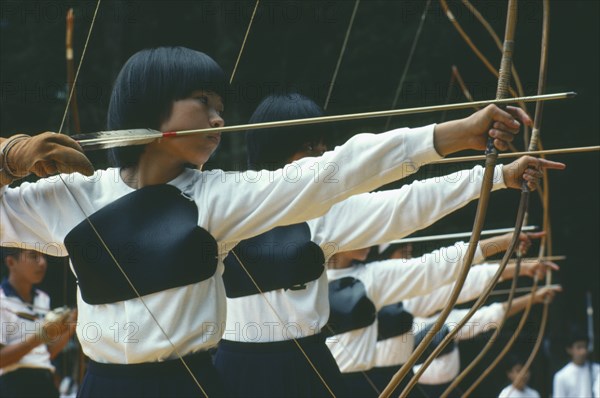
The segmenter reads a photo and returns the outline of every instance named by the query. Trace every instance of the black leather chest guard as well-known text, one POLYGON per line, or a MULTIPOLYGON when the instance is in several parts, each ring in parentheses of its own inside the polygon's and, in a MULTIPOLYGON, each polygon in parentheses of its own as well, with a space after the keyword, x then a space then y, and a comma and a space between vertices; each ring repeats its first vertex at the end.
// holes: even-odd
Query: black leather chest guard
POLYGON ((329 336, 343 333, 362 328, 370 325, 375 322, 377 312, 374 303, 367 296, 365 287, 361 280, 351 277, 345 277, 329 282, 330 316, 324 332, 329 336))
MULTIPOLYGON (((170 185, 156 185, 142 188, 122 197, 92 214, 89 219, 141 296, 206 280, 215 274, 217 266, 217 242, 208 232, 197 225, 199 212, 195 202, 184 196, 178 188, 170 185)), ((84 220, 65 236, 65 243, 76 273, 81 294, 84 301, 90 304, 104 304, 136 298, 136 294, 109 253, 104 247, 88 221, 84 220)))
MULTIPOLYGON (((436 334, 431 342, 415 364, 418 365, 423 363, 433 352, 435 350, 450 331, 447 325, 445 323, 437 334, 436 334)), ((415 349, 419 345, 426 335, 431 333, 431 329, 435 323, 430 323, 415 335, 414 344, 415 349)), ((453 351, 456 346, 456 342, 453 340, 439 353, 438 357, 449 353, 453 351)))
POLYGON ((412 330, 413 322, 413 315, 404 309, 402 302, 401 302, 383 307, 377 314, 378 326, 378 341, 385 340, 394 337, 402 335, 412 330))
POLYGON ((240 265, 237 258, 230 252, 224 261, 225 269, 223 276, 227 297, 232 298, 243 297, 260 293, 244 269, 246 268, 262 292, 284 289, 299 290, 305 288, 305 284, 319 278, 324 271, 324 255, 320 247, 310 240, 310 229, 306 223, 301 223, 276 228, 253 238, 240 242, 233 250, 241 261, 244 267, 240 265))

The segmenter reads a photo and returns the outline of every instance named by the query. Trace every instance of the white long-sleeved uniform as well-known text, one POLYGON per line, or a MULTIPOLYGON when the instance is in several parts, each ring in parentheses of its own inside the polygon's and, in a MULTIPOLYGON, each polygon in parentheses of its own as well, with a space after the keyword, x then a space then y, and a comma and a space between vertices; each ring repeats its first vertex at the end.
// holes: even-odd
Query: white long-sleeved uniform
MULTIPOLYGON (((327 275, 330 281, 346 277, 351 277, 360 281, 364 286, 367 297, 373 304, 376 311, 387 305, 393 304, 406 299, 427 294, 440 287, 456 280, 460 271, 461 265, 468 249, 468 244, 460 242, 454 245, 424 255, 419 258, 381 261, 342 269, 327 269, 327 275)), ((336 335, 327 339, 327 344, 336 360, 342 373, 354 372, 367 370, 373 367, 377 337, 377 319, 371 325, 336 335)), ((478 247, 475 254, 474 261, 480 263, 483 259, 482 250, 478 247)))
MULTIPOLYGON (((472 318, 462 327, 455 337, 456 341, 472 339, 477 335, 495 329, 501 321, 505 311, 502 303, 495 303, 490 305, 482 307, 476 311, 472 318)), ((419 379, 419 383, 433 385, 449 383, 460 373, 460 355, 457 346, 450 353, 439 356, 434 360, 419 379)), ((456 309, 451 311, 445 323, 449 330, 452 331, 460 320, 470 311, 467 309, 456 309)), ((438 315, 428 318, 415 318, 415 324, 420 329, 436 321, 438 315)), ((416 373, 422 365, 413 366, 413 371, 416 373)))
MULTIPOLYGON (((417 181, 396 190, 357 195, 335 205, 324 216, 307 222, 311 235, 311 241, 317 244, 324 253, 326 260, 337 252, 363 248, 400 238, 429 225, 466 204, 479 196, 484 168, 478 166, 472 169, 460 171, 446 176, 417 181)), ((325 325, 329 317, 328 280, 325 272, 317 279, 307 283, 302 290, 280 289, 236 298, 228 298, 227 321, 223 339, 252 343, 279 341, 309 336, 319 332, 325 325)), ((502 166, 497 166, 494 177, 494 190, 505 187, 502 174, 502 166)))
MULTIPOLYGON (((405 363, 412 353, 414 348, 414 329, 401 335, 378 341, 376 347, 374 362, 374 367, 386 367, 400 365, 405 363)), ((415 297, 402 302, 404 309, 415 317, 423 318, 428 317, 444 308, 447 302, 455 283, 453 283, 442 287, 427 295, 415 297)), ((458 297, 457 304, 470 301, 478 297, 490 281, 500 266, 493 264, 481 264, 475 266, 470 270, 464 285, 458 297)))
MULTIPOLYGON (((218 244, 219 258, 216 272, 206 280, 145 295, 144 300, 180 354, 184 355, 214 346, 221 337, 220 327, 225 321, 226 304, 222 278, 224 255, 239 241, 260 234, 277 226, 297 223, 320 216, 328 211, 332 205, 353 195, 371 190, 415 172, 419 166, 440 158, 433 146, 434 125, 416 129, 401 129, 381 134, 360 134, 352 138, 344 145, 318 158, 305 158, 284 170, 247 174, 232 172, 187 170, 170 182, 195 203, 198 209, 198 226, 208 231, 218 244), (338 165, 333 177, 330 165, 338 165)), ((76 174, 62 176, 69 189, 56 177, 42 179, 36 183, 25 183, 14 189, 2 188, 0 206, 1 227, 0 245, 33 249, 50 254, 65 255, 64 237, 90 215, 134 190, 121 180, 119 169, 98 170, 91 178, 76 174)), ((176 358, 174 350, 138 298, 97 305, 86 304, 78 289, 78 336, 84 351, 94 361, 108 363, 132 363, 149 362, 176 358)))
POLYGON ((600 397, 600 364, 587 362, 582 366, 578 366, 571 362, 555 374, 553 382, 553 397, 567 398, 584 397, 596 398, 600 397))

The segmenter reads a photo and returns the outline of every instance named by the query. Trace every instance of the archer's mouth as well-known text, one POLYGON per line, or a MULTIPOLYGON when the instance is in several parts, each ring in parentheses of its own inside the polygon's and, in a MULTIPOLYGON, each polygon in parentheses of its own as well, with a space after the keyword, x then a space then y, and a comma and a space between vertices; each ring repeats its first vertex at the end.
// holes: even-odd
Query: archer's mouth
POLYGON ((211 134, 207 134, 205 137, 210 140, 216 143, 217 144, 219 144, 221 139, 221 134, 219 133, 213 133, 211 134))

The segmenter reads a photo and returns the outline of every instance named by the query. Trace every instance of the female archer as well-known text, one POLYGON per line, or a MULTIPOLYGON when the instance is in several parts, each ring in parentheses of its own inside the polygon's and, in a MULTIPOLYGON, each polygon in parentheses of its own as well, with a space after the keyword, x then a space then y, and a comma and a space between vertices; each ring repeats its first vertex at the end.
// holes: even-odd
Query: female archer
MULTIPOLYGON (((115 151, 116 168, 95 171, 77 143, 64 135, 45 133, 31 137, 24 135, 13 136, 0 142, 1 228, 0 244, 32 248, 56 245, 68 253, 78 284, 78 337, 90 362, 81 391, 81 396, 222 395, 223 388, 206 351, 221 339, 220 325, 225 322, 226 308, 222 259, 236 243, 283 225, 299 223, 325 214, 335 203, 406 176, 413 168, 462 149, 483 149, 489 133, 499 149, 504 150, 520 128, 516 119, 529 120, 521 110, 489 107, 464 119, 416 129, 403 129, 380 134, 360 134, 322 157, 297 162, 298 172, 293 180, 281 169, 249 178, 239 173, 186 169, 187 164, 203 165, 221 142, 219 133, 161 139, 139 147, 115 151), (10 183, 31 173, 44 177, 66 172, 60 179, 49 177, 14 188, 5 187, 10 183), (343 164, 337 172, 338 184, 325 182, 327 164, 343 164)), ((145 50, 132 55, 120 72, 113 89, 108 114, 108 129, 150 128, 165 131, 221 127, 227 82, 221 67, 204 53, 180 47, 145 50)))

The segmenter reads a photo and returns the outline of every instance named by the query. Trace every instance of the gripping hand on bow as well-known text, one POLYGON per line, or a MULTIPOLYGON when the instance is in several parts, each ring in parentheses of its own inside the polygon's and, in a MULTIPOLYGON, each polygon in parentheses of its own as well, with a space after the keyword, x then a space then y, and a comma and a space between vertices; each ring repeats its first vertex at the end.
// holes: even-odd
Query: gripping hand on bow
POLYGON ((520 108, 508 106, 504 111, 495 105, 490 105, 466 118, 442 123, 436 126, 434 138, 434 145, 439 154, 443 156, 466 149, 485 150, 488 137, 493 137, 496 148, 500 150, 508 150, 508 143, 512 142, 515 136, 519 131, 522 123, 531 126, 532 122, 531 118, 520 108))
POLYGON ((79 172, 85 175, 92 175, 94 171, 92 164, 83 153, 83 151, 77 142, 65 135, 48 132, 31 137, 24 134, 19 134, 3 140, 0 145, 0 185, 6 185, 16 179, 21 178, 33 173, 40 177, 44 177, 59 173, 70 173, 79 172))

